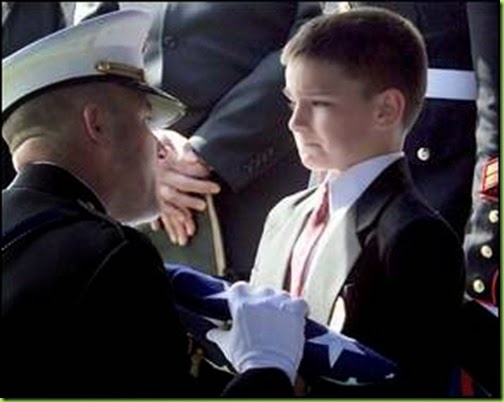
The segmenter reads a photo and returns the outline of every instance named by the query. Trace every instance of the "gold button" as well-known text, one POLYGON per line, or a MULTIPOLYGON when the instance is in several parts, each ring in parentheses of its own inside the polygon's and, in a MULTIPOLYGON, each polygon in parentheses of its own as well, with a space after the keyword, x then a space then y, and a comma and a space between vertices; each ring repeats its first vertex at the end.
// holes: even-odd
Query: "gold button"
POLYGON ((430 159, 430 149, 425 147, 422 147, 417 150, 417 157, 422 161, 426 161, 430 159))
POLYGON ((488 218, 491 223, 497 223, 499 220, 499 211, 497 210, 493 210, 489 212, 488 218))
POLYGON ((473 283, 473 288, 476 293, 483 293, 485 290, 485 286, 482 280, 480 279, 476 279, 473 283))
POLYGON ((493 251, 491 247, 487 245, 483 245, 480 249, 480 252, 483 257, 487 258, 491 258, 493 255, 493 251))

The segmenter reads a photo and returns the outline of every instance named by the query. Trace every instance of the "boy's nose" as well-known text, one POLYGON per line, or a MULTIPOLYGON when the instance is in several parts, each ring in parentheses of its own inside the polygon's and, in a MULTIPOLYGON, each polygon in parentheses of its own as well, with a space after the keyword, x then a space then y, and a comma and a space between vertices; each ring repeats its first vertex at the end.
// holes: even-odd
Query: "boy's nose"
POLYGON ((292 132, 296 132, 303 128, 304 127, 306 127, 307 121, 306 115, 306 111, 298 105, 296 105, 293 110, 290 118, 288 124, 289 128, 292 132))

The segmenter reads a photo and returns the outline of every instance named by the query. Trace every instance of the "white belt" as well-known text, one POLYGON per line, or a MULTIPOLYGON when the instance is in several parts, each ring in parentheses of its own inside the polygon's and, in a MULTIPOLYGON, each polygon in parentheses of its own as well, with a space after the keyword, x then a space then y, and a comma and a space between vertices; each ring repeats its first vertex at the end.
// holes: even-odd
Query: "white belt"
POLYGON ((476 100, 477 96, 477 90, 476 79, 474 71, 441 69, 434 69, 428 68, 426 97, 429 98, 448 99, 457 100, 476 100))

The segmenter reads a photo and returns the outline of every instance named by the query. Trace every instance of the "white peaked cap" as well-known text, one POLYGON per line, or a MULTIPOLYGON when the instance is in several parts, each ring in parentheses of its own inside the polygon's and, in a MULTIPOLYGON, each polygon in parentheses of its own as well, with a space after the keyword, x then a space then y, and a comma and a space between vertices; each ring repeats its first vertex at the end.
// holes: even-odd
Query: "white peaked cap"
POLYGON ((28 99, 53 87, 92 80, 114 80, 129 87, 146 92, 153 109, 153 116, 157 127, 167 127, 184 115, 185 106, 174 97, 149 85, 145 80, 142 50, 152 21, 152 15, 145 11, 128 9, 110 13, 84 21, 77 25, 56 32, 28 45, 2 60, 2 120, 4 121, 13 110, 28 99))

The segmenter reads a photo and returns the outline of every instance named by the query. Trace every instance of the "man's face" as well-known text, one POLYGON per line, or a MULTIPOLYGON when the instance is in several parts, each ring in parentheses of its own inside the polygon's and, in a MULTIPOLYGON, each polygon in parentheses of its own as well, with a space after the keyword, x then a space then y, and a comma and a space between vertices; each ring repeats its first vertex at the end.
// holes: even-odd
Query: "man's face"
POLYGON ((113 205, 109 207, 109 212, 118 220, 130 223, 137 223, 153 219, 157 214, 155 170, 157 159, 157 140, 152 133, 149 127, 149 121, 151 117, 151 108, 144 94, 127 88, 118 88, 119 101, 111 114, 112 162, 114 166, 111 170, 117 180, 115 184, 118 196, 113 205))
POLYGON ((292 110, 292 115, 289 121, 289 127, 293 134, 301 160, 306 167, 312 170, 344 170, 352 165, 365 159, 370 152, 374 104, 372 98, 368 99, 364 96, 364 87, 361 82, 348 78, 338 66, 325 62, 303 58, 293 59, 288 63, 285 74, 286 80, 285 94, 291 104, 292 110))

